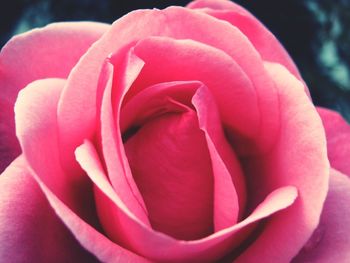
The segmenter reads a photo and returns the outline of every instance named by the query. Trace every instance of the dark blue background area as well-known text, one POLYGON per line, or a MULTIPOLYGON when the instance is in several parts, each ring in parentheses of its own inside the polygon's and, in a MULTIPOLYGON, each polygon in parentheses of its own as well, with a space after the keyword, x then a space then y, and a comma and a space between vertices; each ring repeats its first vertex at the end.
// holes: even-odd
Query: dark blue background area
MULTIPOLYGON (((350 23, 350 1, 346 0, 266 0, 262 1, 242 0, 235 1, 244 6, 263 22, 279 39, 294 59, 311 91, 315 104, 334 109, 342 113, 350 121, 350 31, 348 27, 350 23)), ((28 30, 34 27, 39 27, 55 21, 67 21, 90 20, 110 23, 125 14, 135 9, 146 8, 164 8, 170 5, 185 5, 190 1, 146 1, 86 0, 38 0, 34 1, 22 0, 6 1, 6 5, 0 9, 0 46, 3 46, 12 35, 28 30)))

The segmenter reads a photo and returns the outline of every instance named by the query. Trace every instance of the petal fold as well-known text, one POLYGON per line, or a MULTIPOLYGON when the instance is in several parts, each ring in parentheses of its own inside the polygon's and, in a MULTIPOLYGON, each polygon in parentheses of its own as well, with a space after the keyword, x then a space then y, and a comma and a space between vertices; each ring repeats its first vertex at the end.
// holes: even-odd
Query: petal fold
POLYGON ((331 172, 329 190, 322 213, 320 222, 318 227, 314 232, 311 238, 293 261, 295 263, 300 262, 308 262, 329 263, 334 262, 345 263, 350 261, 350 237, 349 233, 350 219, 350 210, 349 206, 350 200, 350 181, 349 177, 336 170, 332 169, 331 172))
POLYGON ((260 54, 263 60, 278 63, 283 65, 297 78, 302 81, 299 71, 287 52, 282 45, 266 27, 247 10, 231 1, 221 0, 196 0, 188 4, 187 8, 196 9, 222 20, 226 21, 232 24, 232 26, 237 27, 250 41, 260 54))
POLYGON ((252 213, 249 217, 237 224, 228 228, 222 230, 202 239, 191 241, 183 241, 174 239, 169 236, 151 229, 134 216, 119 198, 115 194, 113 189, 107 179, 94 147, 90 142, 86 141, 83 145, 77 148, 77 159, 96 186, 96 200, 100 215, 100 219, 104 219, 103 225, 108 227, 106 231, 112 240, 145 257, 155 261, 187 262, 200 261, 213 261, 219 259, 239 246, 259 221, 270 216, 273 218, 278 215, 294 203, 298 194, 296 188, 291 186, 287 186, 276 189, 270 193, 252 213))
POLYGON ((275 139, 275 146, 270 153, 256 158, 241 160, 247 180, 248 190, 255 193, 253 197, 264 196, 273 189, 286 185, 294 185, 298 190, 298 199, 291 208, 280 213, 264 227, 263 231, 256 241, 249 246, 238 259, 237 262, 255 262, 259 261, 278 262, 288 262, 294 257, 307 241, 318 224, 328 189, 329 171, 329 162, 327 156, 326 140, 322 123, 315 108, 305 93, 301 82, 296 79, 286 68, 279 64, 267 63, 265 65, 278 90, 281 117, 280 122, 280 133, 275 139))
POLYGON ((96 258, 90 254, 76 241, 74 237, 54 212, 38 185, 31 175, 28 164, 21 155, 0 175, 0 186, 1 190, 0 197, 0 262, 36 262, 40 263, 49 262, 97 262, 96 258))
POLYGON ((322 120, 325 130, 327 139, 327 143, 328 157, 330 161, 332 167, 345 174, 346 175, 350 176, 350 164, 348 160, 350 153, 350 126, 348 122, 338 113, 332 110, 327 109, 319 107, 317 109, 319 114, 322 120))
POLYGON ((103 94, 101 109, 101 118, 100 122, 101 130, 101 147, 100 151, 103 155, 105 163, 108 173, 108 177, 116 193, 126 205, 140 220, 149 225, 149 221, 147 217, 147 211, 142 197, 133 178, 125 152, 119 125, 119 114, 121 105, 122 97, 126 91, 130 84, 128 82, 132 82, 143 65, 142 61, 132 57, 132 54, 128 59, 127 65, 129 70, 127 74, 122 70, 115 72, 112 64, 107 62, 103 65, 106 69, 106 81, 103 94), (117 107, 114 111, 112 104, 112 99, 113 77, 116 74, 115 78, 121 82, 118 89, 114 92, 116 97, 119 98, 117 107), (114 116, 114 112, 118 114, 115 120, 114 116))
POLYGON ((192 99, 192 102, 197 111, 199 126, 205 134, 212 162, 214 181, 214 215, 215 231, 229 227, 236 223, 243 214, 245 210, 246 198, 245 179, 241 168, 235 153, 227 142, 222 127, 217 106, 212 95, 207 87, 203 86, 197 90, 192 99))
POLYGON ((65 22, 61 23, 54 23, 42 28, 32 30, 14 37, 2 48, 0 55, 0 85, 1 89, 0 96, 0 117, 1 121, 0 130, 0 172, 21 152, 15 134, 14 115, 13 108, 18 92, 32 81, 39 79, 52 77, 61 78, 66 78, 75 64, 91 45, 108 29, 109 25, 95 22, 65 22))
POLYGON ((57 106, 65 81, 62 79, 45 79, 34 81, 21 91, 15 105, 16 121, 16 133, 20 143, 24 156, 31 168, 44 185, 49 189, 64 203, 82 218, 91 224, 97 226, 98 224, 95 211, 91 183, 81 170, 78 172, 70 172, 64 171, 61 161, 61 152, 59 146, 57 120, 57 106))

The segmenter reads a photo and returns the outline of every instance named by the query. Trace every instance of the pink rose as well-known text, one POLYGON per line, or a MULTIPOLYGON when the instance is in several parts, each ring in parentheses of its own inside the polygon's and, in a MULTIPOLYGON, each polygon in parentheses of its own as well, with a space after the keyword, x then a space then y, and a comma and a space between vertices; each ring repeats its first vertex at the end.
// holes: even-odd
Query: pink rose
POLYGON ((1 51, 0 60, 1 113, 0 138, 1 151, 0 202, 0 262, 89 262, 98 260, 104 262, 324 262, 348 262, 350 258, 349 216, 350 182, 346 174, 350 174, 349 153, 350 128, 339 115, 329 110, 315 108, 308 95, 307 89, 288 54, 270 32, 246 10, 230 1, 198 0, 189 4, 187 8, 171 7, 164 10, 139 10, 128 14, 111 25, 96 23, 58 23, 14 37, 1 51))

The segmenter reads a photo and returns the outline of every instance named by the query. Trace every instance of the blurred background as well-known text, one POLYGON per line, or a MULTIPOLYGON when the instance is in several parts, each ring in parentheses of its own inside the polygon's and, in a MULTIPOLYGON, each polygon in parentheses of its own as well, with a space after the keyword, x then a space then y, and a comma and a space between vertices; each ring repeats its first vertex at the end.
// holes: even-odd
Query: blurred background
MULTIPOLYGON (((350 121, 350 28, 350 0, 266 0, 262 1, 242 0, 235 0, 240 4, 245 7, 264 23, 277 37, 282 43, 295 61, 309 87, 315 104, 337 110, 350 121)), ((55 21, 67 21, 88 20, 105 22, 110 23, 127 13, 135 9, 148 8, 164 8, 170 5, 185 5, 190 1, 140 0, 98 0, 12 0, 7 2, 0 10, 0 48, 14 35, 26 31, 34 27, 40 27, 55 21)))

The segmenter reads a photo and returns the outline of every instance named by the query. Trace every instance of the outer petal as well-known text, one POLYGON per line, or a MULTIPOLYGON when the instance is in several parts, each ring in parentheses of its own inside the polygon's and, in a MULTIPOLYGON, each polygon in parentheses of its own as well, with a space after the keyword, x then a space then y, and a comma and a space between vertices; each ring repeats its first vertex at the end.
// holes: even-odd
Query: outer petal
POLYGON ((334 262, 341 263, 345 263, 350 261, 350 208, 350 179, 345 175, 333 169, 331 171, 329 190, 322 214, 320 223, 318 227, 311 238, 303 249, 293 262, 308 263, 330 263, 334 262))
POLYGON ((65 80, 59 79, 44 79, 32 83, 20 92, 15 108, 16 116, 16 131, 24 155, 29 165, 35 173, 37 181, 49 189, 55 197, 66 205, 73 211, 78 214, 81 220, 85 220, 97 228, 99 226, 96 215, 91 184, 82 171, 78 173, 66 172, 63 169, 60 160, 60 154, 58 146, 57 125, 57 106, 65 80))
POLYGON ((293 185, 298 189, 299 198, 292 208, 280 214, 268 222, 258 239, 238 258, 238 262, 288 262, 294 257, 307 241, 318 224, 323 204, 328 190, 329 164, 327 157, 325 136, 321 121, 314 107, 304 92, 302 83, 300 82, 282 66, 278 64, 266 63, 266 67, 275 82, 279 92, 281 119, 281 126, 279 138, 276 138, 276 145, 271 153, 255 160, 244 160, 245 173, 247 178, 253 178, 247 185, 257 195, 284 184, 293 185))
POLYGON ((198 9, 219 19, 227 21, 244 33, 258 51, 263 59, 267 61, 279 63, 283 65, 300 80, 302 79, 295 64, 281 44, 275 37, 263 24, 244 8, 230 1, 224 0, 197 0, 190 3, 187 7, 193 9, 198 9))
POLYGON ((14 161, 4 172, 0 177, 0 250, 0 262, 36 262, 40 263, 49 262, 97 262, 94 256, 85 251, 78 243, 56 215, 48 203, 40 188, 32 177, 28 169, 28 165, 22 156, 14 161))
POLYGON ((82 173, 80 174, 64 172, 60 163, 57 135, 57 104, 65 81, 60 79, 46 79, 34 82, 21 91, 15 107, 16 115, 16 131, 25 157, 33 171, 33 175, 48 199, 50 204, 61 219, 72 232, 80 244, 102 261, 106 262, 144 262, 147 261, 113 243, 97 230, 100 226, 95 220, 95 210, 92 189, 87 177, 82 173))
POLYGON ((349 160, 350 152, 350 125, 342 118, 340 114, 334 111, 322 108, 318 108, 318 112, 320 115, 326 132, 327 142, 328 156, 332 167, 336 169, 349 176, 350 176, 350 164, 349 160))
POLYGON ((322 214, 320 224, 308 242, 300 252, 298 256, 294 259, 294 262, 349 262, 350 258, 350 231, 348 227, 350 223, 349 217, 350 213, 349 205, 350 199, 350 182, 349 177, 350 171, 349 160, 350 146, 349 148, 350 136, 350 125, 342 118, 340 114, 334 111, 322 108, 318 108, 326 132, 327 140, 328 156, 332 166, 338 170, 332 169, 331 173, 329 190, 322 214))
POLYGON ((43 78, 54 77, 66 78, 83 53, 109 28, 107 24, 88 22, 75 22, 73 23, 57 23, 49 25, 41 29, 36 29, 14 37, 2 48, 0 55, 0 119, 1 123, 0 128, 0 172, 18 155, 20 151, 15 134, 13 108, 15 100, 19 91, 32 81, 43 78))
POLYGON ((112 242, 105 236, 83 220, 75 213, 71 210, 48 189, 37 176, 34 176, 48 199, 49 203, 54 209, 57 214, 73 234, 83 247, 84 247, 98 258, 101 262, 116 263, 122 262, 131 263, 146 263, 150 261, 135 254, 112 242))

